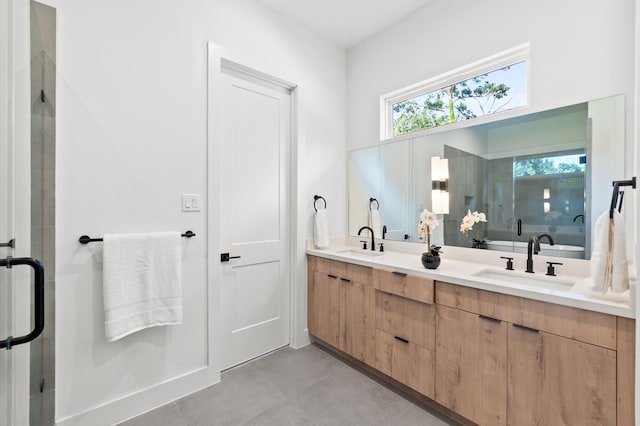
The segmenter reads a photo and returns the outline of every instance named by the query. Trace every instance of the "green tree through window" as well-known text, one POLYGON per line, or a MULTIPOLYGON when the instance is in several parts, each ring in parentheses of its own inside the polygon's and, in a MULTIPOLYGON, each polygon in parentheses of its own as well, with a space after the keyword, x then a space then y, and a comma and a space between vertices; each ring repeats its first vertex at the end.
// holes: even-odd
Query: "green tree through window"
POLYGON ((485 74, 479 75, 409 99, 393 104, 393 135, 395 136, 440 126, 512 109, 524 106, 526 102, 525 95, 525 81, 526 63, 523 61, 485 74))

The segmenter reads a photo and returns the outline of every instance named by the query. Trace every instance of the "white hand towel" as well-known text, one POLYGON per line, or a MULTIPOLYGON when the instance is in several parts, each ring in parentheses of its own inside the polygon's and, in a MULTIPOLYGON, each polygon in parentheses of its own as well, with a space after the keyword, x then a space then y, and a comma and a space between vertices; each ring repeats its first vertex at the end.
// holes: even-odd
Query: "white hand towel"
POLYGON ((314 230, 315 246, 318 248, 326 248, 330 246, 329 235, 328 217, 326 209, 321 209, 316 212, 314 220, 314 230))
POLYGON ((105 319, 105 329, 107 341, 111 342, 148 327, 178 324, 182 323, 181 270, 181 239, 178 231, 140 234, 104 234, 103 269, 103 284, 105 319))
POLYGON ((614 211, 613 232, 612 256, 611 275, 611 290, 615 293, 621 293, 629 289, 629 279, 627 255, 626 251, 625 228, 623 217, 619 212, 614 211))
POLYGON ((592 288, 594 291, 607 292, 606 282, 607 260, 609 249, 608 250, 609 226, 609 212, 607 211, 598 217, 594 227, 594 231, 591 258, 590 260, 591 274, 593 284, 592 288))
POLYGON ((380 212, 378 209, 370 209, 369 213, 369 226, 373 229, 375 237, 382 238, 382 223, 380 212))
POLYGON ((591 259, 591 274, 593 281, 593 290, 605 293, 610 289, 616 293, 621 293, 625 291, 629 288, 629 278, 626 252, 625 231, 624 222, 620 213, 614 210, 614 217, 612 221, 609 217, 609 210, 600 216, 597 220, 595 226, 591 259))

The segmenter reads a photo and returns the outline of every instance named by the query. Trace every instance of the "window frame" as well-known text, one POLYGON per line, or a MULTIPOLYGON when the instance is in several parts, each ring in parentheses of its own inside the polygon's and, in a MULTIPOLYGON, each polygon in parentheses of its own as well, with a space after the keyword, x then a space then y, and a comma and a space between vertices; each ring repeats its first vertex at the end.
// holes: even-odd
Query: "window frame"
MULTIPOLYGON (((426 131, 449 126, 440 126, 400 135, 393 136, 393 105, 443 88, 447 86, 521 62, 525 62, 526 73, 525 78, 525 103, 522 107, 487 115, 470 120, 466 120, 455 123, 472 123, 466 125, 476 125, 481 118, 497 116, 501 119, 500 115, 513 110, 522 110, 530 106, 530 43, 527 42, 485 58, 422 81, 380 96, 380 140, 386 140, 413 135, 426 131)), ((488 119, 481 122, 495 121, 488 119)))

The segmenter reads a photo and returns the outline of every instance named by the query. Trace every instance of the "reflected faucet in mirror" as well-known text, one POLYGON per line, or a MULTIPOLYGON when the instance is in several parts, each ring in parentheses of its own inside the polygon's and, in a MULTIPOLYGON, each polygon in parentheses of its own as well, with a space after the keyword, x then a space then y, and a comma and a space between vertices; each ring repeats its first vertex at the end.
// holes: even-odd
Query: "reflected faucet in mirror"
POLYGON ((555 245, 555 243, 553 239, 549 234, 544 233, 537 236, 538 241, 541 241, 542 238, 545 237, 548 239, 549 243, 551 246, 555 245))
POLYGON ((375 251, 375 241, 374 232, 372 228, 368 226, 364 226, 360 228, 357 234, 359 236, 360 236, 362 231, 366 229, 369 230, 371 237, 371 250, 374 251, 375 251))
POLYGON ((576 215, 573 219, 573 222, 575 222, 579 219, 581 218, 582 220, 583 225, 584 223, 584 214, 580 214, 576 215))

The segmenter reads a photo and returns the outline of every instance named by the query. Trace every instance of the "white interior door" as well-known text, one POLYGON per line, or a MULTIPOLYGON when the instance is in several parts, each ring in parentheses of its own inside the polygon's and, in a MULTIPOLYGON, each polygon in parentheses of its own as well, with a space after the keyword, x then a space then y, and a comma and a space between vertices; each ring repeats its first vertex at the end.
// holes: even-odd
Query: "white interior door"
POLYGON ((221 286, 221 305, 223 337, 222 348, 222 369, 228 368, 288 344, 290 327, 289 274, 289 208, 291 116, 291 95, 287 90, 223 73, 220 162, 221 166, 220 246, 231 258, 223 263, 221 286))

